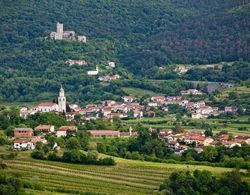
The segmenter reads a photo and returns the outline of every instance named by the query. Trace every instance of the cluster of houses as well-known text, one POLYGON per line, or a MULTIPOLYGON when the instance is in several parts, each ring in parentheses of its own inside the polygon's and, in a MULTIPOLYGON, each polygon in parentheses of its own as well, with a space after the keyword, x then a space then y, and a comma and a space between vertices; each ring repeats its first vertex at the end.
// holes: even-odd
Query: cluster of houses
POLYGON ((47 133, 50 133, 56 137, 67 136, 67 134, 75 135, 77 131, 77 127, 75 126, 61 126, 59 129, 55 130, 55 127, 52 125, 38 125, 34 130, 31 128, 16 128, 12 131, 14 131, 14 148, 19 150, 30 149, 35 149, 36 144, 39 142, 41 142, 45 144, 47 143, 47 139, 46 141, 45 136, 47 133), (34 132, 36 131, 38 135, 34 136, 34 132))
MULTIPOLYGON (((221 113, 226 112, 237 112, 237 106, 231 106, 225 107, 225 110, 220 110, 216 107, 207 106, 204 101, 192 102, 188 101, 185 97, 185 95, 181 96, 153 96, 147 99, 144 103, 139 103, 135 97, 131 96, 126 96, 122 97, 123 102, 118 102, 111 100, 107 100, 102 102, 102 104, 90 104, 80 107, 75 104, 70 104, 69 106, 71 110, 70 112, 66 112, 66 98, 64 93, 64 89, 61 87, 58 98, 58 103, 52 102, 44 102, 34 106, 30 109, 23 107, 20 110, 20 115, 22 118, 26 118, 30 115, 38 113, 44 113, 48 112, 63 113, 68 121, 73 121, 76 115, 81 115, 81 119, 87 120, 101 118, 109 119, 118 118, 122 119, 125 118, 135 118, 139 119, 145 116, 152 117, 156 116, 154 109, 156 108, 168 113, 168 106, 174 104, 184 107, 191 113, 191 117, 197 119, 206 118, 211 115, 217 116, 221 113)), ((198 95, 202 94, 202 92, 198 90, 194 89, 190 89, 182 92, 182 94, 190 94, 190 93, 198 95)))
POLYGON ((242 143, 250 144, 250 136, 242 136, 240 135, 234 136, 231 140, 228 134, 224 134, 219 136, 218 138, 206 137, 203 131, 190 131, 183 133, 175 133, 174 134, 172 130, 163 130, 159 132, 159 137, 167 140, 167 147, 171 149, 177 154, 181 155, 184 152, 189 148, 190 148, 190 144, 199 153, 203 151, 203 147, 206 146, 215 146, 219 143, 220 143, 225 146, 225 147, 230 148, 237 146, 241 147, 242 143))
MULTIPOLYGON (((48 132, 49 133, 55 137, 65 137, 68 135, 75 136, 78 130, 79 129, 75 126, 62 126, 56 130, 54 125, 40 125, 36 127, 35 126, 34 130, 31 128, 15 128, 13 131, 13 137, 14 141, 13 145, 14 149, 21 150, 31 150, 35 149, 37 143, 40 142, 47 144, 47 139, 46 141, 45 136, 48 132), (33 134, 37 134, 36 136, 33 134)), ((134 136, 137 134, 131 130, 133 129, 131 127, 128 132, 123 132, 116 130, 88 130, 87 132, 93 137, 129 137, 134 136)), ((54 147, 58 147, 56 143, 54 147)))

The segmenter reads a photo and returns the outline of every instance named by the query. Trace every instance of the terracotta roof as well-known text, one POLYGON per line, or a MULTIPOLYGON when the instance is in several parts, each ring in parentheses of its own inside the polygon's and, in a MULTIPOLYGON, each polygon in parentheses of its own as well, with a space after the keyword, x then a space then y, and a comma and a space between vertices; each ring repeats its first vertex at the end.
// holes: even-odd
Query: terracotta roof
POLYGON ((44 139, 39 137, 35 137, 31 139, 31 142, 33 143, 42 142, 46 140, 44 139))
POLYGON ((120 132, 120 136, 130 136, 130 132, 120 132))
POLYGON ((77 129, 77 127, 75 126, 61 126, 59 129, 59 131, 76 131, 77 129))
POLYGON ((25 143, 30 142, 30 139, 18 139, 13 142, 15 143, 25 143))
POLYGON ((15 128, 14 131, 33 131, 33 129, 31 128, 15 128))
POLYGON ((41 103, 37 106, 42 106, 51 107, 58 104, 51 102, 44 102, 42 103, 41 103))
POLYGON ((48 130, 53 126, 51 125, 40 125, 36 127, 35 130, 48 130))
POLYGON ((118 135, 121 133, 119 131, 109 130, 88 130, 88 132, 92 135, 118 135))

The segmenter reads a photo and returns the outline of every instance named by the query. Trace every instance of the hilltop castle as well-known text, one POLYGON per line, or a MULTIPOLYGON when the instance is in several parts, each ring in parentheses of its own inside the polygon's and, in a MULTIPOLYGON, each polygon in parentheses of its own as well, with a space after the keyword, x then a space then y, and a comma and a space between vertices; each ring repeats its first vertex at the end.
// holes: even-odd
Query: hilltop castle
POLYGON ((86 42, 86 36, 80 35, 82 36, 76 36, 76 35, 75 31, 64 31, 63 26, 63 24, 58 22, 57 25, 57 31, 55 32, 51 32, 50 34, 50 38, 56 40, 76 40, 80 42, 86 42))

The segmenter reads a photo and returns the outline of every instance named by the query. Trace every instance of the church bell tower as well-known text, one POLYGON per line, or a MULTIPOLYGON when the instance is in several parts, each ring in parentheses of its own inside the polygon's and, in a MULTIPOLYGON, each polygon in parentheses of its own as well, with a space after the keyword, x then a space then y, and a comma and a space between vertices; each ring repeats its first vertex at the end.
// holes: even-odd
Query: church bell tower
POLYGON ((66 113, 66 99, 64 91, 65 90, 61 87, 63 86, 61 86, 58 99, 58 111, 62 113, 64 113, 62 112, 66 113))

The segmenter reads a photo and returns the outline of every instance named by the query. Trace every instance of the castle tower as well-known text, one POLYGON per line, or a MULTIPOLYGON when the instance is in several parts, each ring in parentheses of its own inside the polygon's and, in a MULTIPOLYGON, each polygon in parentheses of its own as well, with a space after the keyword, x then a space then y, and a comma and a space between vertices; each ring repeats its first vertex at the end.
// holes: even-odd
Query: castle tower
POLYGON ((61 86, 58 99, 58 111, 62 113, 65 112, 66 114, 66 99, 64 91, 65 90, 61 87, 63 86, 61 86))
POLYGON ((57 25, 57 33, 63 33, 63 24, 62 24, 58 22, 57 25))
POLYGON ((57 39, 61 40, 63 37, 63 24, 62 24, 58 22, 57 25, 57 39))

